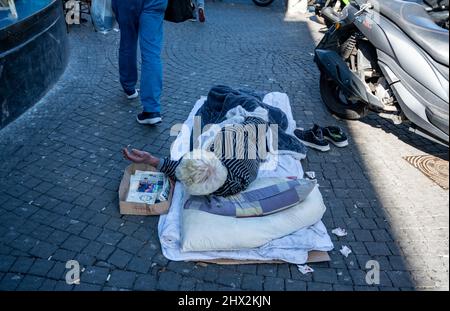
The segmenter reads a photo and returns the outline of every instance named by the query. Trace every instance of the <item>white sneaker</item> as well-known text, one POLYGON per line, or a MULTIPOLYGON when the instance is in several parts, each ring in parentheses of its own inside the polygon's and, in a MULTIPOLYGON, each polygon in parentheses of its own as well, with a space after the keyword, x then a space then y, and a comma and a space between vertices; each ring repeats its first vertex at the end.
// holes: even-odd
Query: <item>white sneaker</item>
POLYGON ((139 95, 139 91, 137 88, 134 93, 130 95, 127 95, 127 99, 129 99, 129 100, 137 98, 139 95))

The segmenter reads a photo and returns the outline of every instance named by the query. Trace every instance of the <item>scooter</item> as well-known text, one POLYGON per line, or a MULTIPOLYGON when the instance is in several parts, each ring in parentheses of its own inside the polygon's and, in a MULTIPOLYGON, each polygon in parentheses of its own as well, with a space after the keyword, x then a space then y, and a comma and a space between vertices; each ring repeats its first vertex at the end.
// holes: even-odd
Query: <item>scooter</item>
MULTIPOLYGON (((315 10, 315 14, 319 22, 329 27, 341 19, 341 11, 345 6, 349 4, 350 0, 316 0, 314 3, 315 10)), ((430 17, 440 26, 444 28, 449 29, 449 23, 448 12, 449 0, 404 0, 410 2, 415 2, 424 6, 425 10, 429 13, 430 17)))
POLYGON ((342 8, 349 4, 350 0, 316 0, 314 4, 315 12, 318 21, 323 24, 329 27, 340 20, 340 15, 342 8))
POLYGON ((410 130, 427 138, 448 146, 449 142, 449 32, 436 24, 422 5, 416 3, 397 0, 353 0, 342 10, 342 19, 329 29, 316 48, 314 59, 320 70, 320 89, 322 100, 330 111, 341 118, 355 120, 362 118, 372 109, 381 116, 391 119, 396 125, 407 121, 410 125, 410 130))
POLYGON ((262 7, 265 7, 270 5, 274 0, 251 0, 253 1, 255 5, 262 7))

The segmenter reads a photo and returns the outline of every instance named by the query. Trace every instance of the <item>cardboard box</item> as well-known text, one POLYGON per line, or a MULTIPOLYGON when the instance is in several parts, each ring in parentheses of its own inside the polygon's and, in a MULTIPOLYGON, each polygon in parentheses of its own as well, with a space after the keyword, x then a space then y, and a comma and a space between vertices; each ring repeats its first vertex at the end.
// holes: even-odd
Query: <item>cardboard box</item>
MULTIPOLYGON (((251 264, 276 264, 287 263, 280 260, 271 260, 273 261, 268 260, 264 261, 252 260, 243 260, 223 259, 217 259, 213 260, 198 260, 196 262, 210 263, 222 265, 228 265, 251 264)), ((312 263, 325 262, 330 261, 330 256, 329 258, 328 252, 322 251, 309 251, 308 256, 307 263, 312 263)))
POLYGON ((130 184, 130 176, 134 174, 136 170, 149 171, 157 171, 156 168, 146 164, 137 164, 133 163, 126 168, 122 179, 119 188, 119 199, 120 213, 126 215, 157 215, 166 214, 170 207, 172 199, 174 188, 174 183, 175 182, 171 181, 171 187, 169 193, 169 197, 167 201, 154 204, 137 203, 131 202, 126 202, 127 197, 130 184))

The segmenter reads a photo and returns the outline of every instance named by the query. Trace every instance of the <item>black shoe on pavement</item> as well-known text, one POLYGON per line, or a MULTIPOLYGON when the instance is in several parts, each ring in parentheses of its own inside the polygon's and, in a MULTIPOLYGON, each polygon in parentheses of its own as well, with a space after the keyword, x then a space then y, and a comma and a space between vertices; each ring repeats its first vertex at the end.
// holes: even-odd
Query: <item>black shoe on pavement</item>
POLYGON ((162 119, 160 113, 158 112, 142 112, 137 115, 136 119, 138 123, 143 124, 154 125, 160 123, 161 123, 162 119))
POLYGON ((324 137, 322 131, 322 130, 318 125, 314 125, 313 129, 308 130, 304 130, 296 129, 294 132, 295 136, 305 145, 312 148, 325 152, 330 150, 330 146, 328 142, 324 137))
POLYGON ((342 130, 340 127, 332 126, 328 126, 323 128, 322 129, 323 135, 325 139, 329 141, 338 147, 346 147, 348 144, 347 136, 346 135, 342 130))
POLYGON ((126 93, 127 97, 127 99, 131 100, 137 98, 139 95, 139 89, 135 89, 134 92, 130 93, 131 94, 126 93))

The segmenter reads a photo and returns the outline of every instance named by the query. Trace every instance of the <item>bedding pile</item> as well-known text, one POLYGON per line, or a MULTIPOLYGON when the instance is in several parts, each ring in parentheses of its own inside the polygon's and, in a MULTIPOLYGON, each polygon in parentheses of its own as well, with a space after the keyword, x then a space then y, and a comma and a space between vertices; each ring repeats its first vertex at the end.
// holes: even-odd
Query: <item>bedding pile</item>
MULTIPOLYGON (((209 200, 204 197, 196 197, 187 195, 181 182, 176 183, 171 205, 168 214, 160 216, 158 231, 163 254, 166 258, 176 261, 205 261, 222 259, 264 261, 279 260, 296 264, 304 264, 307 260, 309 251, 328 251, 333 249, 333 244, 321 219, 326 209, 318 186, 315 181, 303 179, 304 173, 299 159, 306 157, 306 148, 294 141, 290 142, 290 137, 296 128, 287 94, 272 91, 261 98, 262 105, 250 107, 243 100, 237 105, 229 101, 222 105, 220 119, 204 110, 207 97, 201 97, 191 111, 171 149, 171 160, 178 160, 185 154, 190 151, 191 145, 198 137, 193 137, 194 119, 195 115, 210 116, 201 122, 213 121, 217 124, 251 114, 265 115, 269 121, 275 116, 274 122, 281 123, 281 140, 276 148, 271 147, 266 160, 260 167, 257 179, 244 191, 237 195, 209 200)), ((268 144, 271 138, 267 137, 268 144)))

